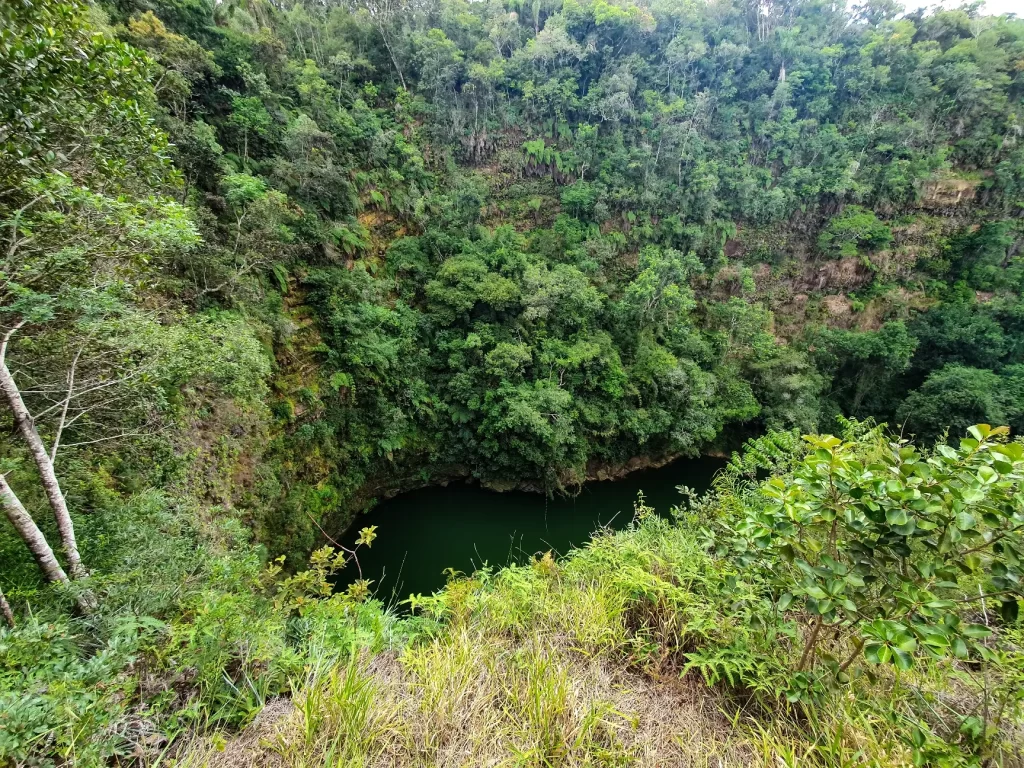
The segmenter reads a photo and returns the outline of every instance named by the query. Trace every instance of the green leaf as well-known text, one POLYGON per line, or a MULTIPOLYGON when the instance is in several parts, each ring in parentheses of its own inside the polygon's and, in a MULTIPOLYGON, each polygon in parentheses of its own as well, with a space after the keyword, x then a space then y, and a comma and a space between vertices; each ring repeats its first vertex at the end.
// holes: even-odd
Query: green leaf
POLYGON ((1014 599, 1012 600, 1004 600, 1001 605, 1000 614, 1003 620, 1007 623, 1013 623, 1017 621, 1019 614, 1019 602, 1014 599))
POLYGON ((880 643, 869 643, 865 645, 864 654, 867 660, 873 664, 881 664, 888 659, 887 655, 884 660, 882 657, 882 651, 887 647, 880 643))
POLYGON ((892 508, 886 511, 886 521, 893 526, 902 526, 907 524, 909 518, 908 517, 905 510, 901 508, 892 508))
POLYGON ((992 631, 987 626, 976 624, 969 624, 962 629, 961 632, 964 636, 973 639, 981 639, 986 638, 992 635, 992 631))
POLYGON ((977 488, 967 488, 962 493, 962 497, 965 503, 970 504, 975 504, 983 500, 985 495, 983 491, 977 488))
POLYGON ((947 554, 952 550, 953 544, 951 536, 951 529, 947 529, 938 544, 938 550, 939 554, 947 554))
POLYGON ((956 515, 956 525, 961 530, 972 530, 976 525, 976 520, 974 516, 967 512, 962 512, 956 515))
POLYGON ((893 660, 896 667, 903 671, 909 670, 913 665, 913 657, 904 650, 896 649, 893 652, 893 660))
POLYGON ((940 634, 929 634, 923 639, 923 643, 930 648, 939 649, 948 649, 950 645, 950 639, 940 634))
POLYGON ((978 425, 970 426, 967 431, 979 442, 984 440, 991 432, 991 426, 987 424, 980 424, 978 425))
POLYGON ((360 535, 356 541, 356 545, 365 545, 369 548, 377 535, 376 531, 377 527, 376 524, 371 526, 365 527, 360 530, 360 535))
POLYGON ((913 636, 905 635, 897 640, 897 647, 904 652, 911 653, 917 649, 917 641, 913 636))
POLYGON ((966 736, 972 740, 978 740, 984 732, 984 724, 982 720, 975 716, 966 717, 960 728, 960 733, 966 736))
POLYGON ((909 519, 905 524, 897 525, 892 525, 892 530, 902 536, 912 536, 916 529, 915 519, 909 519))
POLYGON ((965 642, 962 638, 957 637, 952 640, 952 653, 958 658, 966 658, 969 653, 968 648, 965 642))
POLYGON ((986 524, 995 527, 1000 525, 1002 521, 1000 516, 990 511, 982 511, 982 518, 986 524))

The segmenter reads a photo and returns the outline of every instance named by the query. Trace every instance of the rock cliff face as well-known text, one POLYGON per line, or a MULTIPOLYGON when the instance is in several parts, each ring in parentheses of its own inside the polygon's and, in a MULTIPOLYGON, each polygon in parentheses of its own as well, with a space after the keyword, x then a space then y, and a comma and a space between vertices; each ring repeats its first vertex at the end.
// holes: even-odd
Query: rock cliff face
POLYGON ((977 196, 978 188, 983 183, 981 178, 975 179, 951 177, 940 177, 923 183, 920 203, 921 207, 943 209, 974 201, 977 196))
MULTIPOLYGON (((401 476, 388 477, 367 483, 353 499, 349 509, 350 516, 367 509, 378 503, 408 492, 431 486, 445 487, 452 483, 470 483, 479 482, 473 478, 471 467, 462 465, 453 465, 427 477, 420 473, 408 473, 401 476)), ((650 469, 658 469, 684 457, 681 453, 647 456, 636 456, 624 462, 617 463, 597 461, 590 462, 582 479, 576 476, 562 478, 563 486, 570 492, 584 483, 620 480, 635 472, 650 469)), ((509 480, 485 480, 480 482, 481 487, 498 492, 520 491, 530 493, 545 493, 546 489, 536 482, 509 480)), ((729 453, 718 448, 708 448, 701 453, 707 456, 726 457, 729 453)), ((340 521, 343 526, 349 524, 350 520, 340 521)))
POLYGON ((637 456, 623 463, 615 464, 604 462, 592 462, 587 466, 586 481, 604 481, 620 479, 634 472, 646 469, 654 469, 663 467, 681 457, 678 453, 660 456, 637 456))

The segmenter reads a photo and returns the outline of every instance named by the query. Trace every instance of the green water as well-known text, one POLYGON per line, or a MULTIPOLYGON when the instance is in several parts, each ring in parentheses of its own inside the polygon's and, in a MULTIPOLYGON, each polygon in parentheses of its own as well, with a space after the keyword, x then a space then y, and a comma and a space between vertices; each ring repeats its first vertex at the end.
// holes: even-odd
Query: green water
MULTIPOLYGON (((575 498, 561 497, 547 500, 543 495, 520 492, 499 493, 461 482, 409 492, 384 502, 357 519, 341 541, 351 548, 360 527, 378 525, 378 535, 371 548, 359 549, 360 565, 378 598, 395 605, 410 594, 428 594, 445 585, 447 567, 469 574, 485 564, 497 567, 526 560, 537 553, 552 550, 558 555, 587 542, 592 532, 604 525, 619 529, 630 522, 638 491, 643 491, 647 503, 663 515, 681 499, 676 486, 685 485, 700 491, 707 489, 715 472, 724 465, 724 459, 706 458, 681 460, 660 469, 639 471, 620 480, 588 483, 575 498)), ((355 565, 350 565, 340 579, 341 587, 356 578, 355 565)))

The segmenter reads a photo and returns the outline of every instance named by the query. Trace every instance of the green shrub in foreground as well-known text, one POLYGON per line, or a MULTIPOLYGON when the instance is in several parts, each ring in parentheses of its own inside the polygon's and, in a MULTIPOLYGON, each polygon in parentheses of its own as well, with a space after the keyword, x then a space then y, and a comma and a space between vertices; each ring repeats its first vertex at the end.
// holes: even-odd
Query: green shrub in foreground
MULTIPOLYGON (((758 485, 733 486, 743 499, 737 516, 720 516, 715 548, 741 567, 763 575, 770 586, 778 611, 807 621, 786 693, 789 700, 811 706, 830 688, 849 685, 853 673, 861 671, 873 684, 887 667, 895 669, 896 679, 916 666, 950 658, 959 681, 981 692, 979 708, 961 716, 961 737, 975 743, 978 753, 991 753, 1002 719, 1018 717, 1021 694, 1004 682, 1015 677, 1005 661, 1016 652, 1012 633, 1004 631, 1017 621, 1024 573, 1024 444, 1007 441, 1008 429, 976 424, 958 446, 943 443, 927 451, 877 429, 851 424, 847 440, 832 436, 808 436, 806 452, 789 472, 774 475, 758 485), (990 691, 989 669, 999 669, 1005 687, 990 691)), ((903 717, 917 762, 927 759, 928 725, 903 717)))

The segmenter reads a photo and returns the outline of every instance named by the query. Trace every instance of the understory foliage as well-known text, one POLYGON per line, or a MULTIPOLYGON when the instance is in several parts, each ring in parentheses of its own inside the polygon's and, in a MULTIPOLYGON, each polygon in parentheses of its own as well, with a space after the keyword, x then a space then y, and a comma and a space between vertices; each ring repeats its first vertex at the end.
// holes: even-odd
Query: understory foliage
MULTIPOLYGON (((217 532, 227 549, 201 545, 199 568, 191 556, 197 531, 164 497, 144 497, 120 512, 142 543, 129 558, 141 570, 163 557, 167 581, 140 595, 132 580, 95 582, 105 613, 76 619, 46 611, 0 636, 2 754, 17 762, 50 759, 86 766, 171 755, 186 765, 286 764, 445 765, 511 760, 527 765, 652 765, 714 758, 721 765, 1018 765, 1022 751, 1024 642, 1018 614, 1024 521, 1022 443, 1008 442, 1002 430, 978 425, 963 439, 924 449, 869 425, 849 422, 840 436, 773 433, 753 441, 720 473, 707 496, 688 497, 666 517, 638 501, 632 524, 622 532, 604 531, 562 560, 547 554, 521 564, 455 578, 437 595, 412 595, 402 616, 389 612, 357 583, 346 593, 332 593, 330 577, 358 554, 320 550, 307 571, 281 581, 278 567, 266 568, 230 525, 217 532)), ((371 546, 377 531, 365 530, 359 546, 371 546)))
MULTIPOLYGON (((17 0, 0 3, 0 702, 0 765, 216 763, 618 765, 631 764, 1020 765, 1022 657, 1019 619, 1024 408, 1024 172, 1024 20, 966 9, 900 13, 893 3, 598 0, 223 0, 17 0), (709 497, 686 500, 672 523, 639 504, 633 527, 570 554, 453 581, 441 594, 413 596, 401 614, 378 603, 364 574, 335 595, 338 573, 360 568, 357 551, 322 546, 384 494, 457 478, 554 494, 630 465, 740 447, 709 497)), ((366 527, 355 547, 371 546, 377 531, 366 527)))
POLYGON ((978 425, 967 438, 931 449, 916 447, 869 425, 849 423, 843 437, 773 434, 755 441, 726 468, 707 497, 686 500, 668 520, 638 501, 632 526, 621 533, 604 532, 563 560, 541 555, 532 562, 453 581, 438 595, 412 597, 411 640, 384 653, 356 650, 343 665, 319 660, 309 667, 289 705, 234 741, 194 744, 185 763, 212 766, 277 759, 281 764, 446 765, 511 761, 525 765, 931 765, 1018 765, 1022 755, 1021 635, 1014 606, 1021 597, 1019 551, 1022 541, 1021 444, 1007 442, 1000 430, 978 425))
MULTIPOLYGON (((552 493, 577 485, 597 466, 619 465, 639 456, 694 455, 710 443, 727 450, 767 428, 813 430, 839 414, 903 424, 928 441, 978 422, 1020 425, 1020 149, 1024 22, 971 9, 900 15, 882 1, 848 8, 815 2, 676 4, 590 1, 524 4, 498 1, 213 3, 209 0, 103 0, 5 12, 5 47, 3 137, 11 159, 3 218, 24 254, 9 278, 24 290, 14 322, 55 299, 41 278, 66 271, 115 277, 85 314, 80 290, 61 297, 60 322, 129 312, 171 323, 167 308, 203 316, 234 312, 274 358, 257 456, 220 490, 255 524, 261 542, 295 569, 322 540, 316 525, 339 528, 386 487, 468 475, 499 487, 524 486, 552 493), (117 215, 133 233, 123 241, 101 236, 81 255, 78 236, 51 254, 50 232, 81 233, 77 221, 117 235, 117 215), (970 415, 949 414, 946 404, 960 401, 970 415)), ((26 368, 37 354, 15 337, 11 358, 26 368)), ((69 338, 54 375, 66 373, 78 337, 69 338)), ((42 333, 36 319, 19 336, 42 333)), ((164 378, 168 390, 190 385, 164 378)))

